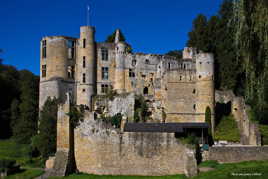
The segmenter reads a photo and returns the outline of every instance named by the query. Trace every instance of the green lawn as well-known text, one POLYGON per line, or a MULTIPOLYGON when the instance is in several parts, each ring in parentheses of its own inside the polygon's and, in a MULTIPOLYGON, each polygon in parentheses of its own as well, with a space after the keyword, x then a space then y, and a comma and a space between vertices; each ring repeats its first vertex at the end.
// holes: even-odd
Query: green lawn
POLYGON ((220 164, 216 165, 212 162, 214 166, 215 170, 207 172, 202 173, 197 176, 192 178, 193 179, 239 179, 243 178, 250 179, 268 179, 268 161, 250 161, 246 162, 237 163, 229 164, 220 164))
MULTIPOLYGON (((190 179, 239 179, 243 178, 248 179, 268 179, 268 161, 253 161, 237 163, 229 164, 218 164, 217 162, 213 161, 208 161, 198 165, 201 167, 208 167, 215 168, 215 170, 201 173, 197 176, 190 179), (236 176, 238 175, 249 175, 247 176, 236 176)), ((67 179, 185 179, 187 178, 183 175, 165 176, 156 177, 150 176, 152 177, 146 176, 145 177, 139 176, 100 176, 96 175, 78 174, 74 174, 67 177, 51 177, 48 179, 58 179, 62 178, 67 179)))
POLYGON ((20 164, 21 164, 25 163, 27 159, 29 159, 28 155, 29 151, 29 147, 28 145, 18 144, 16 143, 12 140, 0 140, 0 159, 4 159, 3 158, 7 159, 11 159, 15 160, 20 164))
MULTIPOLYGON (((219 164, 214 161, 208 161, 200 164, 199 167, 211 167, 216 169, 208 172, 201 173, 197 176, 191 179, 239 179, 243 178, 250 179, 268 179, 268 161, 255 161, 245 162, 230 164, 219 164), (250 175, 252 176, 234 176, 237 175, 241 175, 250 175), (257 176, 256 174, 260 174, 262 176, 257 176)), ((0 140, 0 158, 14 159, 24 167, 28 165, 25 165, 26 161, 29 161, 28 153, 26 145, 20 145, 11 140, 0 140)), ((146 177, 136 176, 103 176, 83 174, 74 174, 67 177, 52 177, 49 179, 58 179, 62 178, 67 179, 185 179, 187 178, 183 175, 166 176, 158 177, 150 176, 152 177, 144 176, 146 177)), ((34 178, 42 174, 43 172, 41 169, 31 168, 28 167, 22 172, 6 177, 8 179, 14 179, 12 178, 21 179, 27 179, 34 178)))
POLYGON ((8 140, 0 140, 0 159, 9 159, 16 160, 17 163, 24 167, 31 167, 35 168, 35 167, 39 168, 43 167, 44 163, 40 158, 30 158, 29 155, 30 149, 29 145, 25 144, 17 144, 14 140, 10 139, 8 140))
POLYGON ((107 175, 105 176, 93 175, 81 174, 77 174, 75 175, 71 175, 67 177, 51 177, 48 179, 58 179, 62 178, 67 179, 185 179, 188 178, 183 175, 164 176, 111 176, 107 175))
POLYGON ((0 159, 9 159, 16 160, 17 163, 21 166, 22 170, 22 171, 16 174, 5 177, 5 179, 31 179, 41 175, 44 172, 40 169, 35 169, 41 167, 41 162, 42 162, 39 158, 31 159, 29 157, 29 152, 30 150, 29 145, 19 144, 18 144, 14 141, 10 139, 8 140, 0 140, 0 159))
POLYGON ((39 176, 45 172, 43 170, 35 169, 27 169, 21 172, 16 174, 10 175, 4 178, 5 179, 33 179, 39 176))

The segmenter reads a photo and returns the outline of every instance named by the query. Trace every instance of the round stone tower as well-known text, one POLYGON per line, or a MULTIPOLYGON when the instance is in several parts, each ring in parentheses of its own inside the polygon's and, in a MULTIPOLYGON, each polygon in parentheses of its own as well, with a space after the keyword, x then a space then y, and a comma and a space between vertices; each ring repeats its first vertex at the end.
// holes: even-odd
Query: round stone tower
POLYGON ((77 50, 76 73, 77 90, 76 92, 77 96, 76 101, 77 105, 78 105, 82 104, 87 106, 91 111, 92 103, 92 97, 95 93, 96 79, 96 55, 95 34, 95 28, 90 26, 82 26, 80 29, 80 38, 78 39, 79 43, 77 50))
POLYGON ((119 30, 117 30, 116 33, 115 44, 116 42, 115 51, 115 61, 116 65, 115 72, 115 76, 114 89, 119 93, 123 93, 125 90, 125 65, 126 51, 126 47, 127 47, 126 43, 122 42, 119 41, 119 30))
POLYGON ((40 66, 41 64, 40 72, 41 76, 40 81, 44 81, 48 80, 52 78, 61 78, 67 80, 67 64, 68 50, 66 40, 64 37, 58 36, 53 36, 51 37, 47 37, 43 38, 40 45, 41 49, 40 48, 41 54, 40 59, 40 66))
POLYGON ((196 89, 197 93, 196 104, 196 122, 205 122, 205 116, 206 108, 209 107, 211 111, 212 117, 211 115, 212 123, 212 129, 214 125, 214 72, 214 58, 213 54, 207 53, 200 53, 196 55, 196 89))
POLYGON ((74 80, 68 76, 68 67, 72 67, 72 62, 74 61, 73 57, 70 58, 69 52, 69 48, 68 44, 75 44, 76 39, 67 37, 59 36, 53 36, 49 37, 45 37, 41 40, 40 45, 40 84, 39 105, 39 109, 41 109, 46 100, 49 96, 53 98, 54 97, 64 101, 66 89, 70 89, 66 86, 74 80))

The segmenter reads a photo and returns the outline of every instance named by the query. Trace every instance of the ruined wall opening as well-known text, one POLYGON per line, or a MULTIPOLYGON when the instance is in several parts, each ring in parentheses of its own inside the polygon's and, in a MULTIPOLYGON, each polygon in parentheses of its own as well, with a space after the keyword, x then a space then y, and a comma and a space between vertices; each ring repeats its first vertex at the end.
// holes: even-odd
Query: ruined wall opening
POLYGON ((229 116, 231 113, 231 107, 232 105, 230 100, 229 102, 225 103, 223 103, 217 102, 215 108, 215 126, 217 126, 222 118, 224 117, 222 116, 229 116))
POLYGON ((148 87, 145 87, 143 91, 144 96, 145 95, 148 95, 148 87))

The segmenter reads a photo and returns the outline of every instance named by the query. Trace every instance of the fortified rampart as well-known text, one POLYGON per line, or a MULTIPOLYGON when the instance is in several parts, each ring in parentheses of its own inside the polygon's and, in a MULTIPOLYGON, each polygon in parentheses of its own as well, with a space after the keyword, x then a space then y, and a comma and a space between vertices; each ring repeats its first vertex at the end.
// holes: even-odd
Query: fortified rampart
POLYGON ((48 161, 49 165, 53 167, 46 175, 55 176, 64 176, 76 169, 81 172, 102 175, 132 175, 157 176, 179 174, 184 174, 191 176, 197 174, 197 164, 194 150, 182 144, 175 137, 174 133, 144 132, 123 132, 119 128, 115 128, 110 124, 96 118, 94 114, 90 112, 85 112, 84 118, 75 129, 72 128, 69 115, 70 107, 70 102, 64 104, 59 106, 57 126, 57 151, 54 159, 52 158, 48 161))
POLYGON ((120 133, 120 131, 115 129, 100 122, 88 119, 81 123, 79 127, 75 129, 75 154, 77 169, 81 172, 103 175, 142 175, 153 176, 170 175, 184 173, 185 167, 190 162, 192 166, 197 165, 193 155, 192 161, 188 161, 185 156, 188 149, 177 140, 172 133, 138 133, 134 132, 132 133, 128 132, 120 133))

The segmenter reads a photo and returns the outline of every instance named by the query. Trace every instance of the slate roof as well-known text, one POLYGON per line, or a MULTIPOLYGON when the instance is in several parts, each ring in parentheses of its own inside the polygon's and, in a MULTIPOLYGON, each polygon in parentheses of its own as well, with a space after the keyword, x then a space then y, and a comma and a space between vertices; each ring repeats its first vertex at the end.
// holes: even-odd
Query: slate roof
POLYGON ((206 129, 208 128, 208 124, 206 123, 126 123, 124 127, 124 132, 162 132, 171 133, 180 132, 180 133, 184 132, 184 129, 206 129))

